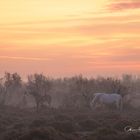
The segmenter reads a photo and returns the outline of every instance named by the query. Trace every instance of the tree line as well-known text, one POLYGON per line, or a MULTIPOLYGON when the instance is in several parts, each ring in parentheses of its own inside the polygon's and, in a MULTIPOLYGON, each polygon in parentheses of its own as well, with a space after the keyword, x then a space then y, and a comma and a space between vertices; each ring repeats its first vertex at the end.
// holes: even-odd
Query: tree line
MULTIPOLYGON (((71 77, 57 78, 50 78, 43 74, 39 74, 37 73, 27 76, 27 81, 23 81, 21 77, 18 73, 13 73, 5 72, 5 74, 1 77, 0 78, 0 107, 4 106, 8 104, 12 98, 12 96, 16 96, 21 97, 22 95, 22 100, 25 106, 25 104, 28 97, 29 96, 31 96, 34 100, 37 111, 41 108, 45 106, 50 107, 52 107, 52 105, 63 108, 89 108, 89 103, 92 99, 93 98, 93 94, 99 92, 113 93, 117 93, 121 95, 124 97, 127 95, 131 95, 137 93, 139 93, 140 89, 140 76, 136 76, 127 74, 121 75, 123 76, 118 78, 114 77, 105 77, 101 76, 94 78, 87 78, 80 75, 75 76, 71 77)), ((126 103, 126 104, 130 104, 130 100, 126 103)), ((19 98, 15 99, 19 101, 19 98)), ((19 107, 18 103, 16 107, 19 107)))

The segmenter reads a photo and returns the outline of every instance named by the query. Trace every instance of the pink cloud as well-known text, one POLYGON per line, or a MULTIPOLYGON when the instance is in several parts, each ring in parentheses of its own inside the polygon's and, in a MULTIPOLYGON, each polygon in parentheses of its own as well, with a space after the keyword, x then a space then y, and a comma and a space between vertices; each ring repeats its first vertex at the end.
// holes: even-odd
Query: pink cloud
POLYGON ((121 0, 117 2, 113 2, 113 3, 109 5, 109 9, 113 11, 117 11, 131 9, 135 9, 140 8, 140 1, 139 0, 129 1, 131 0, 127 0, 123 1, 125 0, 121 0))

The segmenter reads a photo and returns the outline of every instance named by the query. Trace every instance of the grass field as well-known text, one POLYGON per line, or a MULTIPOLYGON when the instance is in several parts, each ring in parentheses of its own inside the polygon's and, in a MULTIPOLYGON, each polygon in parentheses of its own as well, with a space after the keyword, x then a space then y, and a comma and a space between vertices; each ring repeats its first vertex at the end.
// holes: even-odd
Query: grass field
POLYGON ((0 109, 0 140, 140 140, 140 132, 125 132, 124 129, 127 126, 132 126, 137 129, 140 125, 140 110, 126 110, 122 112, 105 110, 98 110, 94 111, 90 110, 82 110, 50 109, 43 109, 36 113, 34 109, 25 110, 9 107, 5 107, 0 109))

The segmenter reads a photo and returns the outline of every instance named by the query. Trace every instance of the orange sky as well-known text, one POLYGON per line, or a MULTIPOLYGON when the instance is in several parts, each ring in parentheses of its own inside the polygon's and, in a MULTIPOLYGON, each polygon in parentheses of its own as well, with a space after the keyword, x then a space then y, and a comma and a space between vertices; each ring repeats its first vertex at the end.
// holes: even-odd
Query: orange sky
POLYGON ((3 75, 5 71, 12 72, 17 72, 24 76, 28 74, 37 72, 46 74, 53 77, 74 76, 72 75, 83 74, 84 76, 107 75, 120 75, 124 73, 136 74, 140 74, 140 0, 69 0, 53 0, 49 1, 43 0, 4 0, 0 2, 0 75, 3 75))

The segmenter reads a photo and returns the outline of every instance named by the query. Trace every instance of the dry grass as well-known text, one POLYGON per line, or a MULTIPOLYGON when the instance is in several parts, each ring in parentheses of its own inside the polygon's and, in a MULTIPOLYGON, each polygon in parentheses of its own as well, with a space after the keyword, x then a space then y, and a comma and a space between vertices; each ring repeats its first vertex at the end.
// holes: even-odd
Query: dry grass
POLYGON ((140 140, 140 133, 128 133, 124 132, 124 126, 131 125, 136 127, 140 127, 140 111, 136 110, 131 110, 122 112, 110 111, 99 111, 83 110, 79 111, 73 110, 44 110, 39 113, 34 112, 34 110, 20 110, 15 108, 7 107, 0 110, 0 140, 134 140, 140 140))

